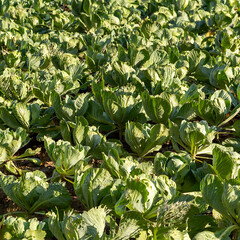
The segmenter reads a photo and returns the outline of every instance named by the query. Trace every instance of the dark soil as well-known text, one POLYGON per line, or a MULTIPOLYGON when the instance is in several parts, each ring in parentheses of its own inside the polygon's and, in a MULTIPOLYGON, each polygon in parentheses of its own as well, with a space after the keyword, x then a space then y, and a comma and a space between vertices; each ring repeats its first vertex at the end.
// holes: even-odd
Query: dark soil
POLYGON ((19 207, 12 201, 11 200, 3 191, 0 187, 0 215, 2 215, 8 213, 17 211, 21 211, 21 208, 19 207))

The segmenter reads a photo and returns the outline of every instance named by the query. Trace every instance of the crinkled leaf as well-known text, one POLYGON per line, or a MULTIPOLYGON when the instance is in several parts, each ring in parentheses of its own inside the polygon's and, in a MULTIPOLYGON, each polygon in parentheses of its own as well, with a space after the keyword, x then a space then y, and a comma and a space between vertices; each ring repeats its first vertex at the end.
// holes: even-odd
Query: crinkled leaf
POLYGON ((76 195, 77 195, 81 202, 83 202, 88 208, 89 209, 92 207, 98 206, 103 198, 108 194, 110 193, 110 189, 113 183, 113 180, 110 174, 107 170, 103 169, 95 168, 91 168, 82 173, 81 171, 77 171, 75 176, 74 187, 76 195))

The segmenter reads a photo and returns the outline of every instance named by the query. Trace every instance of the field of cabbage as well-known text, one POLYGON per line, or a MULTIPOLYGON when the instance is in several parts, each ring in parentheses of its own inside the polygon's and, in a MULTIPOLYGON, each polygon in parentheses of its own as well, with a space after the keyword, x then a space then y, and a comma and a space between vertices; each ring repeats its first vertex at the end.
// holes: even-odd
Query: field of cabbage
POLYGON ((25 0, 0 0, 0 240, 131 240, 240 240, 240 2, 236 0, 25 0))

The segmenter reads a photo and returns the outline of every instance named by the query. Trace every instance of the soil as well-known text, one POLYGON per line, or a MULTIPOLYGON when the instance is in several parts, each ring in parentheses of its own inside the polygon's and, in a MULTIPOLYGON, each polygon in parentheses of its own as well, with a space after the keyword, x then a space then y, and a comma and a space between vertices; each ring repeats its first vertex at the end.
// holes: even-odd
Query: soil
POLYGON ((0 187, 0 215, 2 215, 8 213, 17 211, 21 211, 21 208, 19 207, 12 201, 11 200, 3 191, 0 187))

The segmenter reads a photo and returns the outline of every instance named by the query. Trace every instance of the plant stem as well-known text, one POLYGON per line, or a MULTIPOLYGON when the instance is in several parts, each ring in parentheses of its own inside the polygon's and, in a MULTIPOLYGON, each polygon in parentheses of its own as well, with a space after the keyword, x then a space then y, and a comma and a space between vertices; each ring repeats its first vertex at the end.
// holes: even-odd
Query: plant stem
POLYGON ((65 177, 63 177, 63 179, 71 183, 72 184, 74 184, 74 182, 65 177))
POLYGON ((34 214, 41 215, 45 216, 46 214, 47 213, 38 212, 34 212, 34 214))
POLYGON ((0 219, 6 216, 12 215, 25 214, 27 214, 25 212, 21 211, 17 211, 15 212, 11 212, 1 215, 0 214, 0 219))
POLYGON ((220 127, 224 125, 233 119, 235 116, 239 114, 240 110, 240 104, 238 104, 233 110, 230 116, 217 126, 220 127))
POLYGON ((195 158, 195 160, 201 163, 202 163, 204 162, 200 160, 195 158))
POLYGON ((56 179, 62 177, 60 176, 53 176, 55 177, 51 177, 47 179, 47 181, 56 179))
POLYGON ((73 176, 68 176, 70 175, 66 176, 71 179, 75 179, 75 177, 73 176))
POLYGON ((212 160, 212 158, 205 157, 201 156, 197 156, 197 158, 205 159, 210 160, 212 160))
POLYGON ((111 131, 106 134, 105 137, 106 137, 115 132, 119 130, 117 129, 115 129, 111 131))
POLYGON ((144 156, 143 158, 149 159, 154 158, 156 157, 154 156, 144 156))

